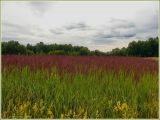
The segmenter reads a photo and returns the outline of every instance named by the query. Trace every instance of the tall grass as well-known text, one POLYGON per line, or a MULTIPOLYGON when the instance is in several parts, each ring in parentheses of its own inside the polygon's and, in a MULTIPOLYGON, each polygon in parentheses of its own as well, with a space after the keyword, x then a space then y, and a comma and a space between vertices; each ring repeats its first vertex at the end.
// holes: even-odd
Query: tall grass
POLYGON ((67 118, 158 118, 158 77, 157 73, 146 72, 137 79, 134 75, 134 73, 127 73, 122 69, 117 72, 107 71, 102 70, 98 69, 96 71, 91 71, 86 74, 76 73, 73 75, 67 72, 62 75, 58 72, 57 68, 53 68, 49 73, 47 70, 43 70, 38 69, 34 71, 28 67, 24 67, 21 69, 15 67, 10 70, 6 69, 2 69, 2 118, 67 118))

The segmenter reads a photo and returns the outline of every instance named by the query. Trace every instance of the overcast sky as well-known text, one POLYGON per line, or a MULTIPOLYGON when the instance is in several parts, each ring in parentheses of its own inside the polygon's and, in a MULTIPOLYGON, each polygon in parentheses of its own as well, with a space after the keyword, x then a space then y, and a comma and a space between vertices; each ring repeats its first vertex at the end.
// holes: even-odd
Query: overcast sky
POLYGON ((154 37, 158 36, 158 2, 154 1, 111 1, 89 1, 66 1, 60 2, 56 1, 52 2, 20 2, 3 1, 1 4, 1 14, 2 36, 2 41, 15 40, 26 45, 27 43, 34 44, 39 42, 43 42, 47 44, 53 43, 62 44, 68 44, 84 46, 88 47, 91 51, 97 49, 103 51, 108 51, 114 48, 119 47, 127 47, 128 43, 131 41, 140 39, 144 40, 150 37, 154 37))

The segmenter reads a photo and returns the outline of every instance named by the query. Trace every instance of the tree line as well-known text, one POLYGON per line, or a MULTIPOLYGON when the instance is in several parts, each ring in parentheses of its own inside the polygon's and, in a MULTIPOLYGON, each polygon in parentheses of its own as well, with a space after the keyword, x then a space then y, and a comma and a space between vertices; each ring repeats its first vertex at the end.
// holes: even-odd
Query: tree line
POLYGON ((27 55, 38 54, 42 54, 59 55, 74 55, 72 56, 81 55, 105 55, 105 53, 97 50, 93 51, 90 51, 87 47, 79 46, 73 46, 70 44, 48 44, 50 45, 45 44, 42 42, 40 42, 35 45, 28 44, 25 46, 21 44, 17 41, 15 41, 11 40, 13 41, 3 42, 2 43, 2 54, 16 54, 23 55, 21 54, 27 55))
POLYGON ((159 38, 157 37, 155 38, 149 38, 148 40, 144 41, 139 40, 136 42, 137 41, 133 41, 129 43, 127 48, 124 47, 120 49, 118 48, 112 49, 112 51, 107 53, 110 55, 117 56, 132 56, 147 57, 158 57, 159 51, 159 38))
POLYGON ((154 38, 149 38, 148 40, 144 41, 138 40, 140 41, 133 41, 129 43, 128 47, 124 47, 120 49, 118 48, 112 49, 112 51, 107 52, 103 52, 98 50, 90 51, 87 47, 79 46, 73 46, 70 44, 45 44, 42 42, 40 42, 35 45, 27 44, 26 46, 21 44, 17 41, 13 41, 13 40, 6 42, 2 42, 2 54, 9 54, 9 55, 13 54, 24 55, 41 54, 60 55, 68 55, 79 56, 77 55, 84 56, 88 55, 99 56, 131 56, 150 57, 157 57, 158 55, 158 51, 159 41, 158 37, 154 38))

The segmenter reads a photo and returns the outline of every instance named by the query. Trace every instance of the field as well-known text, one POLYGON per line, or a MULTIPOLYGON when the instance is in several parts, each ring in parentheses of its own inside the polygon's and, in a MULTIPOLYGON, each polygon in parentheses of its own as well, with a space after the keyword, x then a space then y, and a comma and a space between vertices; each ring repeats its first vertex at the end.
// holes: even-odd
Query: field
POLYGON ((3 55, 2 58, 2 118, 158 118, 158 64, 157 60, 134 57, 117 57, 75 56, 62 56, 40 55, 25 56, 11 55, 3 55))

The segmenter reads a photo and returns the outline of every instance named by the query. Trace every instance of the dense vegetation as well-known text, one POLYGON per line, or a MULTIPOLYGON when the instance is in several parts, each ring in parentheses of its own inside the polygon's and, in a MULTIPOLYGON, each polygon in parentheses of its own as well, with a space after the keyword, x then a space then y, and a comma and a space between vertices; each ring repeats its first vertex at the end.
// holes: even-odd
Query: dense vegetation
POLYGON ((157 57, 158 55, 159 39, 158 37, 154 38, 150 38, 146 41, 140 41, 140 40, 136 42, 137 41, 134 41, 130 42, 127 48, 124 47, 120 49, 118 48, 113 49, 111 52, 109 52, 110 55, 121 56, 136 56, 147 57, 151 56, 149 57, 157 57))
POLYGON ((154 38, 150 38, 146 41, 140 41, 140 40, 136 42, 137 41, 130 42, 127 48, 124 47, 120 49, 118 48, 116 48, 109 52, 102 52, 98 50, 92 51, 90 51, 87 47, 77 46, 72 46, 70 43, 69 45, 65 44, 64 45, 52 44, 47 45, 42 42, 35 44, 37 45, 33 45, 27 44, 26 46, 19 44, 20 43, 16 41, 2 42, 2 54, 24 54, 28 55, 35 54, 42 54, 61 55, 75 55, 73 56, 79 55, 83 56, 84 55, 91 55, 102 56, 106 55, 111 56, 134 56, 149 57, 153 57, 158 56, 158 51, 159 41, 158 37, 154 38))
POLYGON ((120 57, 86 56, 82 57, 68 56, 42 55, 32 55, 28 56, 24 55, 2 55, 2 118, 73 118, 158 118, 158 61, 137 57, 120 57))

